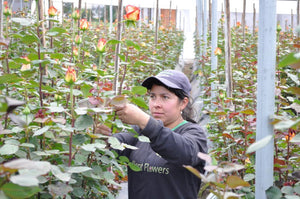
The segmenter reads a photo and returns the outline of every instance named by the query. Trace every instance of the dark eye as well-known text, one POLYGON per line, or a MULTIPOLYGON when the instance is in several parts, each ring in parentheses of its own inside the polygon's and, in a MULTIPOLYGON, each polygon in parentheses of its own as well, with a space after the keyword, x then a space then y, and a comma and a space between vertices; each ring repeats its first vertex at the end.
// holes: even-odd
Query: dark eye
POLYGON ((165 95, 162 97, 165 99, 169 99, 169 96, 165 95))
POLYGON ((150 99, 154 99, 155 97, 155 95, 151 94, 149 95, 150 99))

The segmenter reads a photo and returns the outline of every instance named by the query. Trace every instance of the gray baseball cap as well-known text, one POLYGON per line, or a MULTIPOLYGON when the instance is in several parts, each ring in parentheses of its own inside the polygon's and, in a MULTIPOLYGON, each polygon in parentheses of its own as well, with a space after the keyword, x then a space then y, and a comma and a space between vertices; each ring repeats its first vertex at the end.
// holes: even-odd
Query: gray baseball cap
POLYGON ((155 76, 152 76, 147 78, 143 81, 142 86, 146 87, 147 89, 151 89, 152 85, 158 80, 159 81, 166 86, 172 88, 176 89, 180 89, 182 90, 189 96, 191 89, 191 85, 189 80, 185 74, 179 71, 175 70, 166 70, 161 72, 155 76))

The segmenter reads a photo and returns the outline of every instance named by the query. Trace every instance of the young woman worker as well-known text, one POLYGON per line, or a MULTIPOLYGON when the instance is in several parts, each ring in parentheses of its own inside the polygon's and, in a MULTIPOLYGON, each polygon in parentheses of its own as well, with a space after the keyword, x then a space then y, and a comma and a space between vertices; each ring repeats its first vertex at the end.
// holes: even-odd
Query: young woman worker
POLYGON ((190 165, 202 172, 203 172, 204 163, 197 155, 198 152, 207 153, 207 139, 202 128, 190 118, 191 106, 189 99, 189 94, 191 90, 191 85, 187 77, 181 72, 174 70, 166 70, 155 76, 149 77, 141 84, 148 89, 150 97, 149 102, 150 115, 146 113, 136 106, 132 104, 126 104, 115 107, 116 112, 120 120, 124 123, 133 125, 134 130, 139 134, 146 136, 150 139, 150 143, 138 141, 131 133, 123 132, 114 135, 120 142, 136 146, 138 150, 131 150, 127 149, 119 152, 119 155, 127 156, 130 160, 139 166, 142 170, 137 172, 133 171, 128 168, 128 187, 129 199, 197 199, 197 195, 202 181, 189 171, 182 166, 185 165, 190 165))

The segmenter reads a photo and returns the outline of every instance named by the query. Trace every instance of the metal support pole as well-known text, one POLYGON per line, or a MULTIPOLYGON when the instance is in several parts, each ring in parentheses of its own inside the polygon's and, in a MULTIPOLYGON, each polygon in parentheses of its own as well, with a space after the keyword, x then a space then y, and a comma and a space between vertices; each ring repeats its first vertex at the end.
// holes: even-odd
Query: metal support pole
MULTIPOLYGON (((270 116, 274 115, 275 103, 275 76, 276 54, 276 0, 259 0, 259 22, 258 45, 258 66, 257 89, 257 126, 256 139, 257 141, 269 135, 274 135, 273 128, 270 122, 270 116)), ((264 147, 256 152, 256 166, 255 164, 256 171, 255 198, 263 199, 267 199, 265 191, 273 184, 273 175, 274 143, 274 139, 264 147)))
POLYGON ((196 1, 196 5, 197 13, 196 11, 197 17, 197 26, 196 24, 197 30, 197 35, 199 40, 200 50, 200 57, 202 54, 202 50, 201 46, 202 40, 203 31, 201 30, 203 30, 202 19, 203 12, 201 11, 203 10, 202 7, 203 7, 202 4, 202 0, 198 0, 196 1))
POLYGON ((207 0, 204 0, 203 9, 203 28, 204 26, 203 33, 203 39, 204 45, 203 52, 204 56, 206 54, 207 42, 207 22, 208 18, 207 7, 207 0))
MULTIPOLYGON (((218 39, 218 18, 217 14, 218 12, 217 10, 218 0, 214 0, 212 1, 211 12, 211 69, 212 73, 211 76, 214 77, 217 69, 218 59, 214 52, 217 47, 218 39)), ((216 87, 214 82, 212 82, 211 87, 211 100, 212 102, 215 101, 216 93, 215 91, 216 87)))
POLYGON ((110 5, 109 9, 110 7, 110 20, 109 33, 113 32, 112 31, 113 26, 112 28, 113 22, 113 13, 112 4, 112 0, 111 0, 110 5))

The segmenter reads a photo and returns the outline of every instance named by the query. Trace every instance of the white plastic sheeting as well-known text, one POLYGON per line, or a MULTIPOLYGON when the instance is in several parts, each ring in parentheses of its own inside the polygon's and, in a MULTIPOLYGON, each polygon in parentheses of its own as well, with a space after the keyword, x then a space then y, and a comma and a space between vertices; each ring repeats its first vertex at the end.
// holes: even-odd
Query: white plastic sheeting
MULTIPOLYGON (((177 9, 177 28, 184 30, 185 37, 184 50, 182 56, 183 59, 192 59, 195 57, 194 52, 194 41, 193 36, 195 32, 196 10, 196 0, 159 0, 159 9, 169 9, 171 1, 171 9, 177 9)), ((294 14, 294 23, 296 23, 296 15, 297 1, 277 1, 277 14, 284 14, 287 16, 283 16, 277 17, 282 27, 285 27, 284 23, 290 23, 291 19, 290 15, 292 9, 294 14)), ((243 0, 231 0, 231 17, 233 26, 237 21, 241 21, 241 15, 243 8, 243 0)), ((247 0, 246 9, 246 23, 251 29, 253 20, 252 21, 253 6, 255 3, 256 10, 259 11, 259 0, 247 0)), ((156 5, 156 0, 149 0, 145 1, 137 0, 123 0, 123 5, 134 5, 138 6, 142 8, 153 8, 155 11, 156 5)), ((118 6, 118 0, 82 0, 82 8, 86 7, 89 8, 96 5, 111 5, 118 6)), ((58 9, 62 7, 62 2, 73 2, 76 8, 79 0, 53 0, 53 4, 58 9)), ((217 7, 218 13, 218 17, 221 17, 220 13, 224 8, 224 0, 219 0, 217 7)), ((49 1, 45 0, 46 8, 49 1)), ((201 0, 206 2, 208 6, 208 0, 201 0)))

